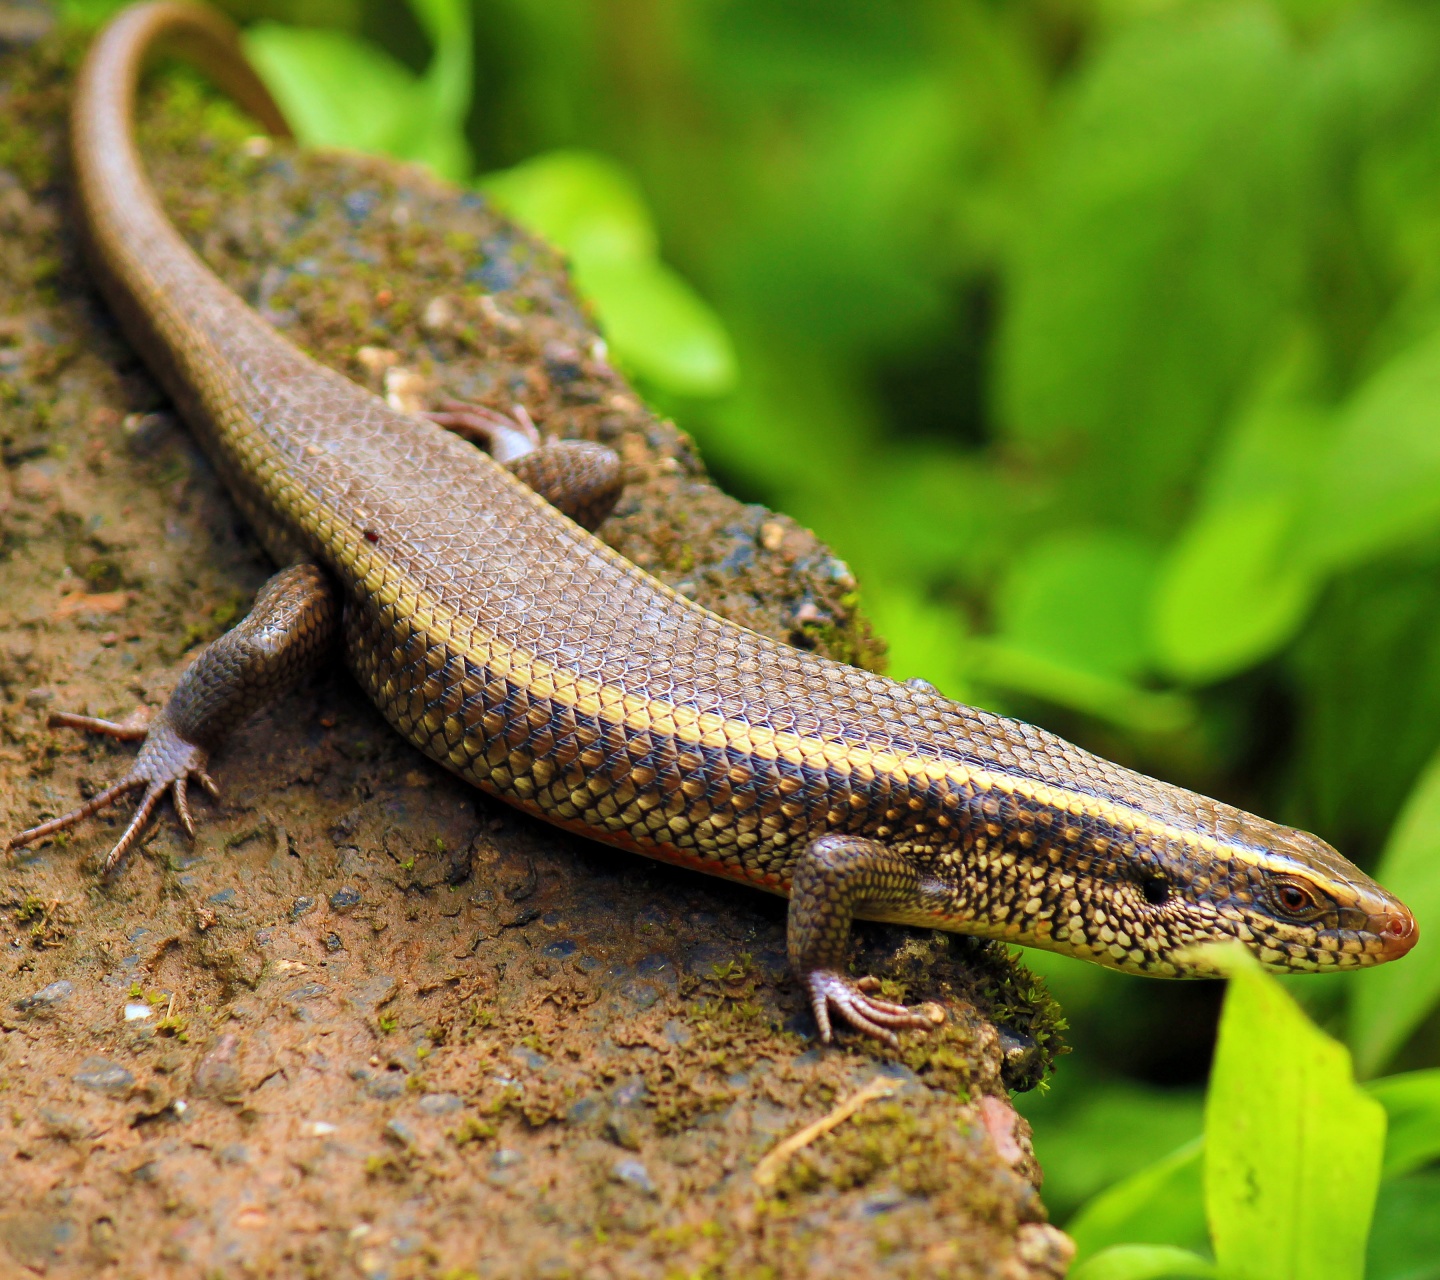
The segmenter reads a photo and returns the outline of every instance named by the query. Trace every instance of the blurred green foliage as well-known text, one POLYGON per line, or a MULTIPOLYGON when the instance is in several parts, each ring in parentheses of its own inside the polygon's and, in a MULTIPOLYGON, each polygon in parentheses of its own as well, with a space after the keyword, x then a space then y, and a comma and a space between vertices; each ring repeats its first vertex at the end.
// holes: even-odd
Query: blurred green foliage
MULTIPOLYGON (((809 522, 854 565, 899 677, 921 674, 954 696, 1049 724, 1107 755, 1320 833, 1380 873, 1418 912, 1423 941, 1403 963, 1370 973, 1286 984, 1325 1027, 1346 1034, 1363 1076, 1409 1068, 1368 1087, 1390 1111, 1392 1130, 1369 1255, 1370 1280, 1440 1279, 1434 1067, 1440 1059, 1440 717, 1440 7, 1414 0, 515 0, 222 0, 247 25, 247 44, 307 140, 383 150, 480 186, 567 251, 619 363, 692 433, 724 483, 809 522)), ((1077 1051, 1048 1094, 1027 1100, 1053 1211, 1074 1221, 1093 1279, 1200 1274, 1212 1236, 1223 1273, 1246 1275, 1215 1217, 1225 1178, 1202 1189, 1201 1094, 1217 1008, 1214 993, 1138 982, 1042 954, 1032 957, 1070 1012, 1077 1051)), ((1254 1110, 1238 1083, 1275 1090, 1289 1054, 1327 1053, 1283 1003, 1270 1010, 1292 1039, 1254 1037, 1213 1083, 1207 1133, 1254 1110)), ((1331 1052, 1334 1150, 1374 1141, 1374 1108, 1349 1093, 1331 1052)), ((1333 1193, 1319 1187, 1288 1211, 1292 1225, 1333 1193)), ((74 15, 92 21, 112 0, 68 0, 74 15)), ((1291 1160, 1315 1155, 1271 1130, 1291 1160)))

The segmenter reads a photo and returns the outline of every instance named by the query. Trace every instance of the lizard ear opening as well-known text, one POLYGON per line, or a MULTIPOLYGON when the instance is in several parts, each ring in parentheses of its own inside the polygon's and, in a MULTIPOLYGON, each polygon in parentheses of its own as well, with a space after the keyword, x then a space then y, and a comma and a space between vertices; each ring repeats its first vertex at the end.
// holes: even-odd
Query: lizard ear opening
POLYGON ((1160 906, 1169 901, 1172 891, 1169 880, 1161 873, 1155 872, 1148 874, 1141 878, 1140 883, 1141 892, 1147 903, 1153 906, 1160 906))

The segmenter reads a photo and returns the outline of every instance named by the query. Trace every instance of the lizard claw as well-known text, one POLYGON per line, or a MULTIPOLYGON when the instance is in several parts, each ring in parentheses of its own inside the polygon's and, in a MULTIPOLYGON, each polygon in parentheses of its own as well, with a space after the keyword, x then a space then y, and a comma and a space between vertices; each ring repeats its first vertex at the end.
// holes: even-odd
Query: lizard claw
POLYGON ((144 792, 127 828, 104 860, 103 873, 109 874, 142 837, 166 792, 171 791, 179 820, 190 837, 197 833, 188 802, 188 781, 194 776, 212 796, 219 792, 206 770, 208 751, 182 738, 162 712, 147 730, 130 723, 122 724, 59 712, 51 718, 51 724, 74 727, 128 740, 144 737, 144 744, 132 768, 118 781, 72 811, 31 828, 8 839, 6 851, 37 842, 79 823, 129 792, 144 787, 144 792))
POLYGON ((854 980, 832 970, 816 969, 805 976, 813 1011, 823 1041, 827 1043, 832 1039, 831 1011, 852 1028, 894 1047, 900 1043, 894 1029, 929 1029, 943 1020, 943 1012, 933 1005, 923 1009, 912 1009, 900 1004, 877 999, 867 993, 878 989, 879 981, 871 977, 854 980))

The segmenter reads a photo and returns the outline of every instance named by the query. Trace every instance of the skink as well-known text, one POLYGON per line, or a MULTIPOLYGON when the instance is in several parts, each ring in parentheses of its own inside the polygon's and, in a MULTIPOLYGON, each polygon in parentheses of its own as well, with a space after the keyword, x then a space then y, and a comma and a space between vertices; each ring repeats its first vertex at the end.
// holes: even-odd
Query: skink
POLYGON ((94 42, 79 77, 72 115, 74 173, 91 263, 125 331, 178 406, 282 570, 262 591, 249 617, 195 660, 148 731, 70 716, 63 721, 145 740, 133 770, 81 809, 16 836, 12 845, 40 839, 142 786, 143 798, 107 869, 131 847, 168 791, 192 831, 187 792, 230 726, 317 663, 339 634, 350 669, 388 721, 423 753, 489 793, 555 824, 622 848, 789 895, 788 953, 826 1039, 834 1017, 881 1039, 930 1023, 927 1014, 878 998, 872 982, 847 975, 846 946, 853 917, 946 929, 1046 948, 1133 972, 1172 977, 1214 973, 1203 943, 1240 940, 1270 968, 1332 972, 1403 956, 1418 934, 1404 905, 1319 839, 1104 761, 1044 731, 776 643, 714 616, 625 561, 563 512, 595 524, 609 480, 580 493, 604 460, 564 446, 539 447, 483 411, 455 410, 436 421, 405 415, 297 350, 220 282, 169 224, 147 179, 133 137, 134 96, 143 61, 159 42, 191 54, 273 132, 285 133, 283 117, 239 51, 233 28, 206 9, 162 1, 125 10, 94 42), (488 440, 491 457, 448 426, 488 440))

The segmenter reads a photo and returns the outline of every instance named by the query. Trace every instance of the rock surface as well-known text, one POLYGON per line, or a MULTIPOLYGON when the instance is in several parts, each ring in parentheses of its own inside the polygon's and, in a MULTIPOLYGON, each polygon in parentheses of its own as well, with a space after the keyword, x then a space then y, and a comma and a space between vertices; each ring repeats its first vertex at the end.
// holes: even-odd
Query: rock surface
MULTIPOLYGON (((1063 1274, 1069 1242, 1045 1223, 1026 1131, 1004 1099, 1043 1076, 1056 1043, 1054 1009, 999 946, 879 927, 859 929, 860 961, 912 1000, 939 1000, 950 1016, 939 1034, 907 1036, 898 1054, 855 1041, 822 1049, 784 963, 784 902, 577 840, 510 811, 451 778, 396 738, 337 668, 246 725, 215 764, 224 791, 192 845, 167 813, 117 880, 96 877, 121 813, 0 862, 0 1268, 60 1276, 418 1276, 931 1275, 1041 1279, 1063 1274), (873 1100, 753 1178, 759 1158, 863 1089, 873 1100)), ((233 285, 311 352, 404 406, 455 398, 526 406, 545 432, 608 441, 624 456, 630 488, 602 535, 621 552, 720 613, 772 635, 863 666, 881 662, 844 565, 788 518, 732 501, 710 485, 688 439, 652 415, 609 365, 555 258, 482 204, 389 163, 277 150, 183 78, 158 87, 146 108, 145 144, 175 220, 233 285)), ((87 285, 67 204, 62 121, 76 45, 62 40, 0 53, 0 522, 0 816, 10 831, 71 807, 124 767, 126 749, 45 728, 51 708, 119 716, 160 703, 189 658, 242 612, 269 568, 215 479, 87 285)))

